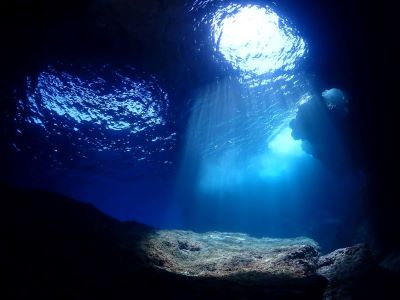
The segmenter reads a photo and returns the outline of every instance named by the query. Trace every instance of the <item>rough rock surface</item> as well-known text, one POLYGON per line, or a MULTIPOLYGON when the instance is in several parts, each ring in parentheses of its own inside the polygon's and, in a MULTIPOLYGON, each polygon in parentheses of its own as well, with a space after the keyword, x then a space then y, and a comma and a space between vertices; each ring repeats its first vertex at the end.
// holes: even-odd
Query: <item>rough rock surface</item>
POLYGON ((193 276, 246 278, 246 273, 251 273, 253 281, 256 273, 261 277, 278 277, 295 278, 304 277, 315 273, 319 253, 317 244, 313 240, 306 238, 283 239, 263 238, 254 238, 242 233, 228 233, 218 232, 196 233, 190 231, 170 230, 161 230, 149 235, 143 243, 143 247, 152 265, 171 272, 193 276))
POLYGON ((210 232, 201 234, 188 231, 170 230, 158 230, 133 222, 120 222, 105 215, 93 207, 56 194, 37 190, 12 188, 0 184, 0 277, 6 279, 1 282, 0 299, 71 299, 75 300, 144 298, 151 299, 175 299, 323 299, 387 299, 386 295, 398 295, 392 299, 399 299, 398 284, 400 276, 374 264, 366 247, 362 245, 340 249, 319 258, 317 244, 308 238, 286 239, 258 239, 239 233, 210 232))
POLYGON ((353 299, 355 291, 362 282, 366 274, 370 273, 374 265, 370 251, 364 244, 359 244, 354 246, 345 248, 338 249, 326 255, 320 257, 318 261, 318 268, 317 273, 328 279, 328 286, 324 294, 324 299, 353 299))
POLYGON ((0 278, 7 278, 1 282, 0 299, 71 299, 75 300, 102 299, 160 299, 175 299, 321 299, 327 283, 326 279, 314 273, 318 253, 315 243, 307 239, 280 240, 270 239, 254 239, 242 234, 211 233, 197 234, 186 231, 161 231, 133 222, 120 222, 105 215, 90 205, 80 203, 59 195, 43 191, 10 188, 0 185, 0 278))

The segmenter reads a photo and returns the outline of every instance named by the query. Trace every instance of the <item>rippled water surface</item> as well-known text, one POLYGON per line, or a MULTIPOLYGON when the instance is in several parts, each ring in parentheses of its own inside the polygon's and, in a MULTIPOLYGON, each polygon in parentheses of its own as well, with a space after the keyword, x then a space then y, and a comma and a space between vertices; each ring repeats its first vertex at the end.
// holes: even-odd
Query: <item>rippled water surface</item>
POLYGON ((288 22, 281 17, 270 8, 251 5, 232 5, 218 10, 215 14, 212 21, 212 28, 215 47, 224 57, 235 68, 258 75, 261 75, 279 70, 288 71, 294 69, 298 60, 305 55, 306 49, 304 40, 297 34, 293 28, 286 24, 288 22))
MULTIPOLYGON (((19 100, 17 120, 20 124, 21 128, 28 127, 35 130, 38 136, 44 136, 53 144, 54 152, 61 150, 57 146, 57 140, 61 138, 65 142, 74 150, 70 158, 86 156, 96 152, 130 153, 133 159, 151 161, 160 153, 169 151, 174 145, 175 133, 168 128, 169 98, 167 93, 160 87, 155 78, 141 73, 132 68, 119 69, 108 65, 99 67, 89 66, 82 67, 60 65, 56 67, 50 66, 44 70, 35 78, 28 77, 26 98, 19 100)), ((171 163, 167 159, 159 163, 171 163)))

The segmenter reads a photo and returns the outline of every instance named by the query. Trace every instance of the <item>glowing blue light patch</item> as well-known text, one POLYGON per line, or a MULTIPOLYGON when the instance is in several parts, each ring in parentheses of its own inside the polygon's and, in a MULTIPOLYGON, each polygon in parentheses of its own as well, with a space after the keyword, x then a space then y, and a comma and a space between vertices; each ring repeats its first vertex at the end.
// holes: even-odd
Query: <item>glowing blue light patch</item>
POLYGON ((277 134, 268 144, 268 146, 262 154, 240 159, 240 154, 235 147, 229 151, 225 151, 223 155, 212 161, 204 161, 202 165, 198 187, 203 193, 223 193, 229 191, 233 191, 247 184, 280 177, 287 175, 295 168, 296 164, 299 160, 310 156, 305 153, 302 148, 302 142, 293 139, 290 127, 286 127, 277 134))
POLYGON ((292 130, 288 127, 283 130, 278 134, 270 141, 268 145, 268 149, 274 154, 280 156, 300 156, 305 154, 302 148, 301 144, 301 140, 294 140, 291 134, 292 130))
POLYGON ((209 86, 199 91, 196 100, 196 105, 191 113, 186 135, 185 153, 187 153, 183 165, 189 169, 195 166, 198 175, 196 184, 199 190, 204 193, 222 193, 235 190, 240 187, 250 186, 255 182, 259 182, 271 177, 284 176, 289 173, 300 158, 305 154, 301 147, 301 141, 295 141, 291 135, 291 130, 288 126, 290 122, 296 115, 299 106, 308 102, 313 97, 305 88, 291 89, 289 96, 281 96, 279 89, 268 90, 263 92, 263 87, 253 88, 248 93, 239 93, 243 90, 237 88, 236 83, 226 80, 214 86, 209 86), (198 165, 194 166, 193 161, 198 161, 198 165))
POLYGON ((303 57, 306 51, 306 45, 303 39, 296 34, 293 28, 289 27, 284 19, 277 15, 273 10, 268 7, 250 6, 242 6, 232 5, 224 9, 217 11, 212 22, 214 41, 217 50, 221 52, 225 59, 238 69, 259 75, 275 71, 281 69, 286 71, 294 69, 299 58, 303 57))
POLYGON ((274 156, 269 155, 265 155, 265 156, 260 157, 258 161, 257 162, 258 170, 258 174, 261 178, 265 178, 277 177, 282 176, 287 171, 290 166, 290 162, 277 158, 274 156))
POLYGON ((253 167, 258 170, 258 175, 263 178, 279 177, 289 172, 294 166, 296 161, 307 155, 302 148, 300 140, 294 140, 291 134, 291 128, 287 127, 278 133, 268 144, 267 151, 262 155, 253 159, 253 167))
POLYGON ((204 162, 200 171, 201 175, 199 180, 198 187, 202 192, 211 193, 220 192, 230 190, 239 186, 243 184, 249 177, 246 170, 241 162, 237 160, 237 154, 235 150, 225 152, 223 157, 215 161, 204 162))

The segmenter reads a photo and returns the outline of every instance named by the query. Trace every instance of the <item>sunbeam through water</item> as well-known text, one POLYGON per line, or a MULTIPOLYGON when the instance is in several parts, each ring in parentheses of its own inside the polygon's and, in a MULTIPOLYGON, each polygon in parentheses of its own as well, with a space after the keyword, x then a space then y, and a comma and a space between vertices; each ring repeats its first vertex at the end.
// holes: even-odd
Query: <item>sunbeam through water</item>
POLYGON ((311 97, 311 90, 305 76, 301 73, 296 64, 306 53, 306 45, 295 29, 289 26, 287 21, 268 7, 231 5, 216 11, 211 23, 211 34, 214 38, 215 48, 238 72, 238 77, 230 77, 202 89, 194 96, 195 102, 186 137, 186 149, 183 168, 191 169, 196 175, 198 188, 204 192, 223 192, 224 189, 246 185, 250 177, 264 176, 268 174, 275 176, 287 168, 289 154, 297 154, 302 153, 300 142, 292 139, 288 125, 290 120, 295 116, 298 106, 307 102, 311 97))

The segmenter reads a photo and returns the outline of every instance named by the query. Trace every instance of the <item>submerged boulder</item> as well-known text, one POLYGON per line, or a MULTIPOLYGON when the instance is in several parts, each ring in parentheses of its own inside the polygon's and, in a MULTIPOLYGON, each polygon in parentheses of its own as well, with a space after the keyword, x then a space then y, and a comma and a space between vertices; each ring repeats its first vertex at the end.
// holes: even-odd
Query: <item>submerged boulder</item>
POLYGON ((316 242, 307 238, 280 239, 270 238, 254 238, 242 233, 231 233, 217 232, 195 233, 190 231, 174 230, 159 230, 147 236, 142 245, 151 265, 175 273, 191 276, 219 277, 244 280, 250 273, 252 280, 259 278, 300 278, 315 274, 319 253, 319 248, 316 242))
POLYGON ((329 283, 324 295, 324 299, 355 299, 354 294, 365 287, 361 287, 366 281, 368 275, 373 271, 374 263, 369 249, 364 244, 359 244, 354 246, 338 249, 326 255, 320 257, 318 261, 318 268, 317 273, 328 279, 329 283))

